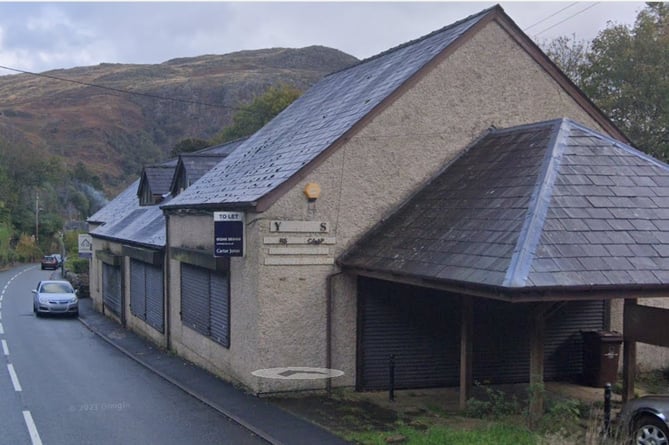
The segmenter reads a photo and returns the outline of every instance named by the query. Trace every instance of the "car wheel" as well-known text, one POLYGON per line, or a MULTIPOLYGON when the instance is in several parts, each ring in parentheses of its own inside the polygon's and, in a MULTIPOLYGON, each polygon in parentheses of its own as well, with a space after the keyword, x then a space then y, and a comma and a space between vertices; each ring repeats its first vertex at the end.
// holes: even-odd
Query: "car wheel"
POLYGON ((635 445, 669 445, 669 431, 666 425, 659 419, 653 416, 643 416, 634 422, 633 443, 635 445))

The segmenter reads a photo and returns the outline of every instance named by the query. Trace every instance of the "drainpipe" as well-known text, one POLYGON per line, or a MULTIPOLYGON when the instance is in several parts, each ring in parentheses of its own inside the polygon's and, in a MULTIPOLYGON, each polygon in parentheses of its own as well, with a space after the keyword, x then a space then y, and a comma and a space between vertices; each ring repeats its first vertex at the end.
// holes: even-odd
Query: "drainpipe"
MULTIPOLYGON (((329 274, 326 279, 326 367, 328 370, 332 369, 332 312, 333 290, 333 278, 343 273, 341 271, 329 274)), ((332 389, 332 380, 330 377, 326 379, 326 391, 328 395, 331 395, 332 389)))
POLYGON ((170 311, 171 305, 171 282, 170 246, 169 227, 170 218, 169 214, 165 212, 165 220, 166 242, 163 261, 163 266, 165 270, 165 284, 164 288, 165 304, 165 316, 164 323, 166 348, 169 352, 171 349, 171 309, 170 311))

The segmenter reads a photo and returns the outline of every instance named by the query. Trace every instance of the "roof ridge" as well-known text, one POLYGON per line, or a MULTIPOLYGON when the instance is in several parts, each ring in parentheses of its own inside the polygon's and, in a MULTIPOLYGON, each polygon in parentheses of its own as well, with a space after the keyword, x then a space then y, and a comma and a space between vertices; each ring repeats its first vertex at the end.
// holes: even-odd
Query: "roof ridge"
POLYGON ((632 154, 640 157, 647 161, 651 162, 657 166, 666 170, 669 170, 669 164, 666 163, 652 156, 607 134, 599 132, 587 127, 581 123, 570 119, 566 119, 571 125, 580 128, 578 129, 596 137, 607 141, 618 148, 632 154))
POLYGON ((540 172, 537 176, 537 181, 528 205, 526 217, 520 231, 516 246, 512 255, 503 284, 506 287, 523 287, 529 274, 530 265, 540 238, 542 231, 538 226, 543 227, 549 207, 554 185, 557 178, 566 144, 565 140, 570 122, 565 117, 541 123, 545 125, 552 125, 556 127, 553 135, 548 143, 545 158, 540 172))
POLYGON ((493 11, 498 10, 503 12, 502 7, 498 4, 496 4, 491 7, 485 9, 455 22, 449 24, 427 34, 412 40, 405 42, 364 59, 347 67, 341 69, 328 74, 325 78, 351 69, 385 56, 392 53, 413 45, 458 26, 477 17, 484 16, 493 11))

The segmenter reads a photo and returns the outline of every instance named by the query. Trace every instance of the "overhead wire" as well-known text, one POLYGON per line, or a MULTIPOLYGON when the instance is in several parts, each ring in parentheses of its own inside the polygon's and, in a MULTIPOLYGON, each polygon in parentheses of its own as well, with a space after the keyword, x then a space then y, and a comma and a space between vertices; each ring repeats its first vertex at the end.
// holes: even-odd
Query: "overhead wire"
POLYGON ((158 95, 154 94, 127 90, 71 79, 51 75, 42 73, 37 73, 10 67, 1 65, 0 68, 6 70, 43 78, 65 82, 111 91, 118 93, 130 95, 146 97, 165 101, 169 101, 201 106, 228 109, 241 112, 242 108, 218 104, 214 104, 186 99, 183 99, 158 95))
POLYGON ((534 27, 544 22, 562 12, 578 4, 578 2, 574 2, 562 8, 550 15, 540 20, 529 26, 524 29, 525 32, 534 27))
MULTIPOLYGON (((155 99, 209 107, 225 109, 229 109, 235 111, 240 111, 244 110, 243 108, 203 102, 164 96, 148 93, 127 90, 86 82, 64 78, 42 73, 38 73, 0 65, 0 69, 26 74, 33 76, 39 77, 91 87, 123 94, 145 97, 155 99)), ((595 2, 587 7, 546 28, 534 35, 537 36, 598 5, 599 3, 595 2)), ((573 2, 544 18, 525 28, 524 32, 544 22, 562 12, 578 4, 578 2, 573 2)))
POLYGON ((535 36, 538 36, 547 31, 554 28, 559 25, 572 18, 594 7, 599 5, 600 3, 596 2, 580 10, 575 13, 556 23, 550 26, 535 34, 535 36))

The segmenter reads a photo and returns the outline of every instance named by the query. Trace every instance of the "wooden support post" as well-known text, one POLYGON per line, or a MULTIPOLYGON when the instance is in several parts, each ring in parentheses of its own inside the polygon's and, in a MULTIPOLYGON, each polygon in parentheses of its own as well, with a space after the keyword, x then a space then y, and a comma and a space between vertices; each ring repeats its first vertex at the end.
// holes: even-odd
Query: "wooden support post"
POLYGON ((460 380, 459 403, 459 409, 464 410, 471 395, 473 381, 472 374, 472 361, 473 341, 472 337, 473 329, 473 298, 462 295, 461 302, 461 321, 460 344, 460 380))
POLYGON ((530 313, 530 392, 529 413, 530 427, 534 428, 543 414, 544 390, 544 353, 545 323, 544 314, 549 306, 542 304, 530 313))
POLYGON ((628 329, 625 328, 626 321, 628 316, 628 308, 637 305, 637 299, 625 299, 623 315, 623 335, 624 339, 623 346, 623 378, 622 399, 623 403, 633 398, 634 399, 636 370, 636 341, 628 336, 628 329))

